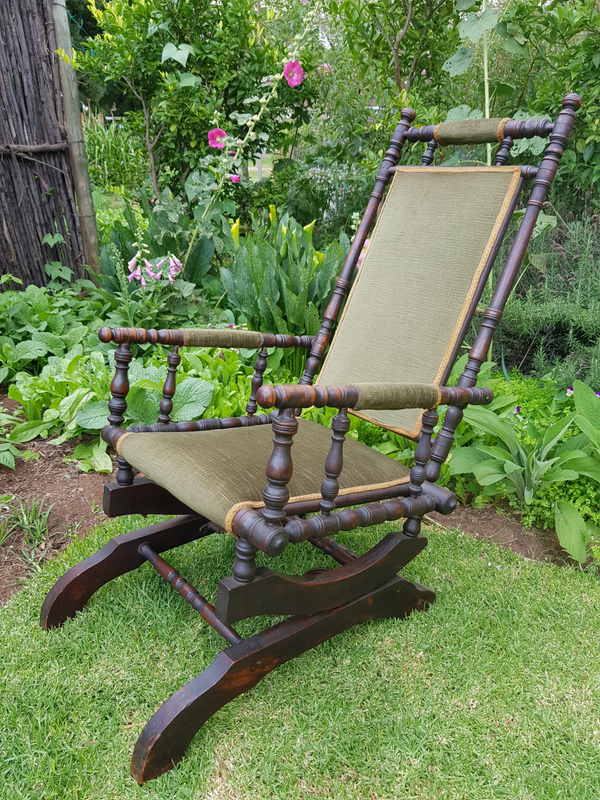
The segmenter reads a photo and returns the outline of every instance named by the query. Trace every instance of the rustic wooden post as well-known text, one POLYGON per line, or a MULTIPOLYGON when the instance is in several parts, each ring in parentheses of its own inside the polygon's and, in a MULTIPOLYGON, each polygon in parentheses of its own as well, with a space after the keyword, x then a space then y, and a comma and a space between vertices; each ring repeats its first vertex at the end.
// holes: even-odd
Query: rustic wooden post
MULTIPOLYGON (((85 258, 87 263, 96 274, 100 273, 99 256, 99 244, 95 213, 91 191, 79 104, 77 80, 73 66, 59 56, 59 69, 71 166, 77 202, 85 258)), ((65 0, 51 0, 57 47, 71 59, 72 55, 71 41, 65 0)))

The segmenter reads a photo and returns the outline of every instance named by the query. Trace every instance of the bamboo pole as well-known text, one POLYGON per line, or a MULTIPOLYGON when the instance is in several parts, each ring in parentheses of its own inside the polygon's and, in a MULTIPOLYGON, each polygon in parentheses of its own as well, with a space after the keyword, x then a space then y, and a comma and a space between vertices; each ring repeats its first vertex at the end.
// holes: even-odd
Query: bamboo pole
MULTIPOLYGON (((84 253, 87 265, 98 275, 100 271, 99 258, 99 244, 95 213, 91 191, 81 118, 76 74, 71 64, 59 57, 59 68, 69 152, 78 209, 84 253)), ((62 49, 70 60, 72 57, 71 39, 65 0, 52 0, 52 7, 57 49, 62 49)))

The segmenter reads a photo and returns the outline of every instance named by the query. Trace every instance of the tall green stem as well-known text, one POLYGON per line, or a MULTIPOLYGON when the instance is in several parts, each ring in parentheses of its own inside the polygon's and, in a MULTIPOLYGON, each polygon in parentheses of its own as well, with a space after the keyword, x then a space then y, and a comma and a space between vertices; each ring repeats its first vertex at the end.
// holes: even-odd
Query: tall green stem
MULTIPOLYGON (((257 114, 248 121, 248 130, 243 140, 238 140, 238 145, 234 156, 226 155, 224 168, 217 185, 203 213, 199 224, 194 230, 183 262, 185 267, 202 224, 209 214, 222 190, 228 175, 230 164, 240 157, 248 141, 256 139, 255 127, 267 110, 270 102, 277 97, 277 88, 284 76, 283 68, 281 72, 271 78, 271 91, 261 99, 260 108, 257 114)), ((312 23, 319 9, 319 3, 315 2, 313 8, 307 12, 304 18, 304 28, 301 34, 297 34, 294 40, 294 47, 283 61, 284 66, 289 61, 295 61, 299 56, 306 35, 310 32, 312 23)))
MULTIPOLYGON (((483 35, 483 58, 484 80, 485 106, 485 117, 487 120, 490 116, 489 85, 488 64, 488 34, 486 29, 483 35)), ((487 153, 487 165, 491 167, 491 144, 487 143, 486 147, 487 153)), ((483 0, 482 5, 482 16, 485 12, 487 7, 487 0, 483 0)))

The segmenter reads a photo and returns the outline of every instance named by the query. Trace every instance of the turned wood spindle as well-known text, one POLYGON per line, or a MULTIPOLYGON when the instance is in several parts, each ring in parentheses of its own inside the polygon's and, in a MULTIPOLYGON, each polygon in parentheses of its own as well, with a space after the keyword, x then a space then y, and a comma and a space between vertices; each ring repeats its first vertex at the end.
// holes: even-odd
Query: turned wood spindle
POLYGON ((502 141, 498 150, 495 157, 495 166, 503 166, 507 164, 510 153, 510 150, 514 143, 513 137, 506 136, 502 141))
MULTIPOLYGON (((110 426, 121 428, 127 408, 126 398, 129 390, 128 369, 133 356, 128 343, 124 342, 120 344, 115 353, 115 374, 110 385, 111 397, 108 406, 110 413, 108 420, 110 426)), ((119 485, 132 485, 134 477, 132 467, 123 457, 117 456, 117 481, 119 485)))
POLYGON ((322 513, 327 516, 336 508, 335 500, 339 492, 339 483, 338 479, 343 467, 343 447, 345 440, 345 436, 350 426, 350 421, 346 408, 342 408, 332 419, 332 443, 325 464, 325 477, 321 485, 321 493, 320 508, 322 513))
POLYGON ((160 411, 158 421, 161 424, 167 424, 171 421, 170 417, 173 407, 173 399, 176 389, 176 372, 181 360, 179 353, 179 345, 174 345, 172 351, 168 354, 167 361, 168 365, 167 370, 167 376, 163 385, 163 398, 160 404, 160 411))
POLYGON ((236 557, 232 569, 232 573, 236 580, 241 583, 249 583, 254 579, 256 572, 256 563, 255 559, 257 551, 255 547, 244 539, 241 538, 236 541, 235 549, 236 557))
POLYGON ((436 149, 438 145, 437 140, 433 139, 428 142, 426 150, 422 157, 422 166, 430 166, 433 162, 436 149))
POLYGON ((256 393, 263 383, 263 378, 267 363, 267 348, 263 347, 260 351, 254 365, 255 372, 251 384, 251 394, 248 402, 246 406, 246 412, 248 416, 253 416, 257 410, 256 393))
MULTIPOLYGON (((409 489, 411 498, 418 498, 423 492, 422 485, 426 478, 426 468, 430 455, 432 433, 438 421, 438 415, 436 411, 431 409, 424 412, 422 418, 422 428, 414 458, 414 465, 410 473, 409 489)), ((422 516, 409 516, 404 523, 403 534, 414 538, 420 533, 422 516)))
POLYGON ((293 409, 283 409, 273 422, 274 440, 274 448, 266 468, 267 486, 263 493, 264 508, 262 517, 270 524, 279 527, 285 515, 283 510, 290 497, 287 485, 292 477, 293 467, 291 452, 293 437, 299 428, 293 409))

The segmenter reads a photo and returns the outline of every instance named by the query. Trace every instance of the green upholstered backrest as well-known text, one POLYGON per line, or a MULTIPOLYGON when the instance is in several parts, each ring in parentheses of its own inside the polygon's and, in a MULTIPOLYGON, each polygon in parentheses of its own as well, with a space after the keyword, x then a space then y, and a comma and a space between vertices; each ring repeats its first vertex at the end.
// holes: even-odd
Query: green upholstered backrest
MULTIPOLYGON (((519 183, 520 167, 398 167, 375 228, 367 254, 357 276, 317 382, 322 385, 374 382, 430 383, 439 385, 459 335, 481 276, 519 183)), ((422 410, 403 409, 398 411, 368 410, 357 414, 396 432, 415 437, 419 433, 422 410)))

